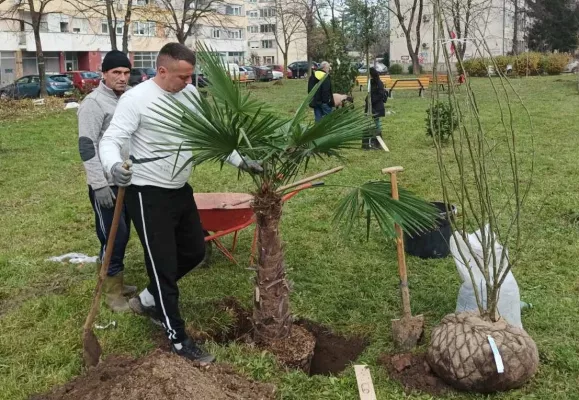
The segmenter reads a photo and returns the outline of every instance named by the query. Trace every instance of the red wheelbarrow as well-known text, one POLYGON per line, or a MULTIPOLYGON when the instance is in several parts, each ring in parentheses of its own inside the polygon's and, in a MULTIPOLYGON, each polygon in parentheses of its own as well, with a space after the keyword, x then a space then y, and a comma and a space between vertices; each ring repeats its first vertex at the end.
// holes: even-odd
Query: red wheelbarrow
MULTIPOLYGON (((244 193, 195 193, 194 197, 200 217, 203 229, 206 233, 205 243, 213 243, 231 261, 238 264, 231 252, 235 250, 239 231, 246 228, 255 223, 256 219, 251 206, 252 195, 244 193), (233 233, 234 235, 231 251, 227 249, 219 239, 233 233)), ((295 188, 282 196, 283 203, 303 190, 318 186, 322 186, 324 182, 311 183, 320 178, 340 171, 344 167, 338 167, 333 169, 282 187, 277 191, 283 193, 290 189, 295 188)), ((255 229, 251 250, 250 265, 253 261, 257 239, 257 229, 255 229)))

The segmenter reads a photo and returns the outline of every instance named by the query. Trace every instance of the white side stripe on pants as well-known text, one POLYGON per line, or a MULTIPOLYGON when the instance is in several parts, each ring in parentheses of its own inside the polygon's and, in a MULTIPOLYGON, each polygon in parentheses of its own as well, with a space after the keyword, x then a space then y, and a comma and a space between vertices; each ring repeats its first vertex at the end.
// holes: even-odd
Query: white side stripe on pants
POLYGON ((142 195, 139 191, 139 199, 143 230, 144 237, 147 250, 156 282, 161 307, 166 324, 166 328, 169 333, 169 339, 176 339, 176 332, 171 326, 164 305, 162 297, 161 289, 156 269, 155 264, 151 250, 149 246, 148 238, 144 215, 144 211, 142 199, 142 195))

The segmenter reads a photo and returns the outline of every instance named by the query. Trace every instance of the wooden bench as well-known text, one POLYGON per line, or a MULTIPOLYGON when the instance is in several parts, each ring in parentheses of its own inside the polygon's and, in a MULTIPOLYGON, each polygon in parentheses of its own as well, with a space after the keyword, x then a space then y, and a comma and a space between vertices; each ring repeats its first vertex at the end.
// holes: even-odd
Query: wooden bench
POLYGON ((250 79, 244 74, 237 76, 235 81, 236 81, 240 84, 244 82, 247 88, 248 84, 255 82, 255 79, 250 79))
POLYGON ((446 74, 437 74, 436 78, 432 75, 424 75, 420 77, 420 79, 424 79, 428 78, 429 79, 429 83, 433 85, 436 85, 442 88, 443 92, 445 89, 445 85, 448 86, 449 82, 448 75, 446 74))
MULTIPOLYGON (((365 75, 361 75, 356 77, 355 84, 357 86, 359 86, 359 90, 362 91, 363 87, 367 87, 368 81, 368 77, 365 75)), ((390 80, 390 75, 382 75, 380 76, 380 80, 386 87, 386 82, 389 78, 390 80)))
POLYGON ((418 90, 420 97, 423 97, 424 91, 428 89, 430 81, 428 77, 423 77, 421 78, 395 79, 397 80, 390 79, 387 81, 386 86, 389 90, 389 97, 392 98, 394 90, 418 90))

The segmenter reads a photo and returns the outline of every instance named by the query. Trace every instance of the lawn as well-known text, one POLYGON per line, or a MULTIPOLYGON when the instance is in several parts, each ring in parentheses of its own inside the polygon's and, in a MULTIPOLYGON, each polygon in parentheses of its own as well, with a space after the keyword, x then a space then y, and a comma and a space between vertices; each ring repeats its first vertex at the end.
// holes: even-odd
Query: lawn
MULTIPOLYGON (((76 112, 64 111, 9 119, 0 123, 0 399, 19 400, 62 383, 81 373, 81 330, 94 289, 94 265, 81 266, 48 262, 48 257, 75 251, 95 256, 97 244, 82 166, 77 149, 76 112)), ((384 137, 392 152, 348 151, 345 171, 326 179, 327 186, 296 195, 284 208, 282 228, 289 277, 293 282, 292 306, 294 315, 324 323, 339 333, 365 335, 371 343, 357 362, 370 364, 378 399, 431 399, 429 395, 415 393, 407 396, 377 363, 379 353, 393 351, 389 322, 399 315, 398 277, 395 246, 374 229, 368 242, 363 228, 346 237, 330 223, 340 190, 330 185, 353 184, 381 178, 380 169, 399 164, 406 168, 400 179, 404 187, 429 200, 442 199, 434 150, 425 133, 424 124, 429 98, 420 98, 414 93, 399 93, 387 105, 394 112, 383 120, 384 137)), ((579 147, 579 97, 573 76, 512 79, 512 84, 533 116, 533 132, 520 107, 515 110, 521 146, 528 146, 533 133, 536 163, 533 187, 527 204, 523 233, 528 245, 515 273, 523 300, 535 306, 523 314, 523 324, 539 346, 541 365, 538 375, 523 389, 493 396, 498 399, 579 399, 579 279, 575 262, 579 259, 579 230, 570 215, 579 213, 577 154, 579 147)), ((217 253, 211 268, 197 269, 181 282, 182 313, 190 326, 203 332, 227 324, 227 317, 213 305, 215 300, 232 295, 248 306, 251 302, 252 270, 246 270, 252 231, 244 231, 235 254, 241 265, 236 267, 217 253)), ((298 372, 285 373, 270 356, 241 345, 220 346, 212 342, 207 345, 223 362, 228 362, 255 379, 277 383, 280 399, 358 399, 353 367, 336 377, 310 377, 298 372)), ((408 256, 413 312, 425 314, 429 331, 446 314, 454 311, 459 282, 452 258, 429 262, 408 256)), ((99 322, 118 321, 118 329, 98 332, 105 354, 116 353, 143 355, 156 347, 157 329, 148 321, 130 314, 116 316, 103 309, 99 322)), ((238 179, 235 169, 209 164, 195 170, 190 180, 196 191, 248 191, 251 182, 238 179)), ((257 85, 252 93, 271 103, 280 113, 293 113, 305 93, 305 81, 288 81, 283 86, 257 85)), ((137 236, 133 235, 126 255, 126 278, 142 287, 147 283, 142 251, 137 236)), ((491 126, 498 118, 487 79, 473 81, 483 117, 491 126)), ((339 165, 337 160, 329 164, 313 163, 311 173, 339 165)), ((487 397, 456 393, 446 399, 482 399, 487 397)), ((363 96, 356 91, 356 107, 363 105, 363 96)))

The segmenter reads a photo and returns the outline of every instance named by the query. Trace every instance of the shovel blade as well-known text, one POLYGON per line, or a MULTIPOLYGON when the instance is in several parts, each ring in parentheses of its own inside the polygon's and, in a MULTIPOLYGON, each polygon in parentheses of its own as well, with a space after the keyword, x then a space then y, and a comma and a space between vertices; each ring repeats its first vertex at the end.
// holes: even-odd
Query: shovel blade
POLYGON ((102 349, 96 337, 91 329, 83 331, 83 355, 84 365, 87 367, 92 367, 96 366, 99 362, 102 351, 102 349))
POLYGON ((407 316, 400 319, 392 320, 392 330, 394 343, 399 349, 405 352, 410 351, 417 346, 417 344, 420 340, 423 334, 424 328, 424 318, 421 314, 417 316, 407 316))

